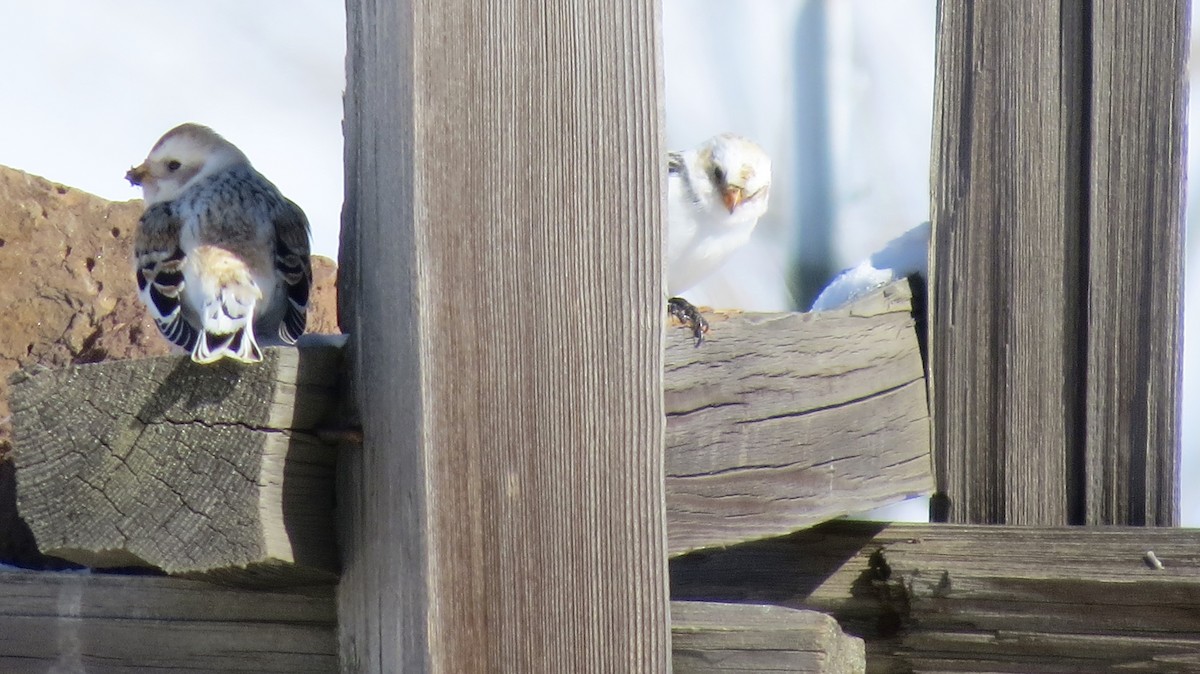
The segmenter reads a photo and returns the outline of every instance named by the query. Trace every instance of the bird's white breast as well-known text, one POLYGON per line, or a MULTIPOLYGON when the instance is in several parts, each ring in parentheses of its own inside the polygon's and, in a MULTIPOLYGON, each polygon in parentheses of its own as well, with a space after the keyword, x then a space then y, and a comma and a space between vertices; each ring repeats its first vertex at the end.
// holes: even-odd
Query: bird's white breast
POLYGON ((702 280, 721 265, 730 255, 747 242, 756 224, 756 219, 740 222, 730 217, 728 213, 705 204, 692 201, 692 194, 685 185, 682 177, 671 173, 668 180, 667 283, 668 294, 674 297, 702 280))

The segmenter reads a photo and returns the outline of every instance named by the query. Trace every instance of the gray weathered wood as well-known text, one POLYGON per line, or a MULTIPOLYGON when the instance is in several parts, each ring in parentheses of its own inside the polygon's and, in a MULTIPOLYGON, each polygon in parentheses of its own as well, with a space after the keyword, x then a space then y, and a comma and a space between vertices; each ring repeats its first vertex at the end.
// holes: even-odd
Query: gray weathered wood
POLYGON ((149 565, 174 573, 214 572, 233 581, 281 583, 336 579, 337 560, 333 528, 334 449, 318 440, 313 431, 334 409, 340 378, 341 349, 333 345, 268 349, 262 364, 249 366, 227 363, 201 367, 183 356, 99 363, 14 375, 11 388, 19 510, 43 552, 94 567, 149 565))
POLYGON ((1086 176, 1080 160, 1085 75, 1078 62, 1084 18, 1073 2, 1026 0, 996 3, 944 0, 940 4, 935 94, 932 205, 933 237, 930 339, 935 462, 939 490, 949 501, 951 521, 1066 524, 1074 491, 1062 484, 1082 421, 1074 394, 1083 372, 1065 345, 1079 339, 1086 317, 1076 294, 1083 250, 1080 196, 1086 176))
POLYGON ((932 415, 940 510, 934 516, 960 522, 1052 525, 1091 522, 1170 524, 1175 521, 1177 434, 1181 188, 1187 0, 1145 3, 1020 0, 998 3, 944 0, 939 5, 932 199, 934 225, 931 316, 932 415))
POLYGON ((732 674, 762 672, 818 673, 823 674, 857 674, 865 671, 865 652, 862 640, 845 634, 832 617, 821 613, 767 605, 733 604, 688 601, 671 603, 673 674, 732 674))
POLYGON ((932 490, 929 425, 923 367, 912 322, 908 282, 901 282, 877 291, 843 310, 811 314, 709 314, 711 329, 704 345, 695 349, 688 329, 668 329, 664 385, 667 416, 666 482, 669 550, 672 554, 786 533, 842 515, 866 511, 932 490))
POLYGON ((1190 9, 1188 0, 1131 3, 1120 0, 1097 0, 1093 10, 1093 81, 1089 244, 1087 362, 1086 490, 1085 521, 1091 524, 1122 523, 1156 525, 1178 525, 1180 431, 1179 426, 1185 148, 1190 9))
POLYGON ((306 595, 236 590, 183 579, 38 572, 0 572, 0 670, 8 674, 155 672, 175 671, 224 673, 237 672, 293 674, 337 672, 336 605, 332 587, 309 591, 306 595))
POLYGON ((363 0, 347 3, 346 189, 343 304, 365 444, 345 462, 338 502, 344 513, 344 573, 340 587, 342 667, 363 672, 588 671, 661 672, 669 666, 662 472, 662 216, 665 149, 662 142, 657 2, 567 2, 505 3, 488 0, 420 0, 410 3, 363 0))
MULTIPOLYGON (((159 672, 163 671, 297 673, 338 672, 336 611, 332 587, 310 588, 304 594, 238 590, 183 579, 66 573, 0 571, 0 670, 8 674, 42 674, 46 672, 159 672)), ((862 671, 863 641, 844 634, 833 619, 820 613, 769 606, 676 602, 672 604, 673 658, 674 672, 755 672, 770 671, 847 673, 862 671)))
MULTIPOLYGON (((325 409, 324 426, 345 426, 328 398, 339 389, 336 346, 273 353, 261 368, 198 369, 183 358, 114 362, 26 376, 16 387, 22 454, 23 504, 45 552, 97 567, 148 562, 176 573, 248 563, 242 557, 257 531, 239 524, 256 520, 262 536, 259 565, 275 560, 279 545, 318 545, 329 556, 332 452, 307 432, 325 409), (289 414, 298 354, 304 356, 311 386, 302 387, 300 424, 264 416, 289 414), (177 399, 174 407, 143 411, 166 392, 210 399, 211 405, 195 406, 177 399), (263 473, 256 482, 223 493, 239 466, 258 466, 263 473), (277 516, 282 504, 278 466, 289 465, 289 527, 277 516), (241 394, 212 390, 232 384, 225 376, 236 371, 241 394), (205 542, 187 527, 229 538, 205 542), (195 479, 200 460, 209 461, 204 481, 195 479), (210 519, 227 522, 212 529, 196 526, 210 519), (194 519, 181 522, 177 510, 194 519)), ((882 506, 932 489, 928 422, 920 356, 912 327, 909 286, 903 282, 881 289, 845 309, 817 314, 710 314, 713 330, 703 348, 694 348, 687 330, 669 330, 665 369, 667 509, 670 554, 787 533, 834 517, 882 506)), ((317 566, 331 569, 332 558, 317 566)))
POLYGON ((671 569, 673 598, 756 602, 816 610, 833 615, 847 632, 866 639, 868 672, 1089 672, 1130 671, 1163 672, 1196 671, 1200 656, 1200 531, 1133 527, 1093 528, 886 524, 835 520, 791 536, 674 559, 671 569), (1158 570, 1147 556, 1151 551, 1164 567, 1158 570))

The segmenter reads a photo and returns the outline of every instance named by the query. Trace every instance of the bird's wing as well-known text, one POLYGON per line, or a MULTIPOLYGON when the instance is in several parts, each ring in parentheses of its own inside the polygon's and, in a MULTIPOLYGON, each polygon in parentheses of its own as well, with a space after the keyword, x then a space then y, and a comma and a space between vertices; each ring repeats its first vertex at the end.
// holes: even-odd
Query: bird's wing
POLYGON ((135 239, 135 271, 141 300, 148 308, 158 328, 169 341, 189 351, 195 347, 199 333, 184 317, 181 302, 181 298, 185 283, 183 269, 185 255, 180 245, 181 220, 169 203, 159 203, 148 208, 140 220, 135 239))
POLYGON ((668 152, 668 174, 683 174, 685 167, 685 160, 683 154, 679 152, 668 152))
POLYGON ((287 343, 293 343, 305 332, 312 279, 309 230, 308 221, 302 210, 295 203, 285 199, 283 208, 279 209, 272 219, 274 225, 276 246, 274 263, 277 272, 284 281, 288 302, 286 312, 279 329, 280 337, 287 343))
POLYGON ((914 274, 927 278, 929 241, 931 225, 926 221, 897 237, 855 267, 844 270, 826 285, 812 305, 809 311, 826 311, 842 306, 880 286, 914 274))

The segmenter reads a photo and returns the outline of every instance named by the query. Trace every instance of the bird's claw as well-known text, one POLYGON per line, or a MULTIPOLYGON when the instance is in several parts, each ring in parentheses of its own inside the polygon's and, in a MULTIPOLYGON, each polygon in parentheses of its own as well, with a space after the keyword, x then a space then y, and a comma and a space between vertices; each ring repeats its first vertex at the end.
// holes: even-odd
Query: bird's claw
POLYGON ((704 334, 708 332, 709 324, 697 307, 681 297, 670 297, 668 301, 668 311, 672 316, 691 329, 696 348, 700 346, 704 339, 704 334))

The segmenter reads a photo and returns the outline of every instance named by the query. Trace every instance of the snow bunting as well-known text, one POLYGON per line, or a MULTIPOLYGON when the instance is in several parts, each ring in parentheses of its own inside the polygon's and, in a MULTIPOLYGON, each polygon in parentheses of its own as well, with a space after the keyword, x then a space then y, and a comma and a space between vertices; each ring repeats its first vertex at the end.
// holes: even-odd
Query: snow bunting
POLYGON ((735 251, 747 242, 759 219, 767 210, 771 173, 770 159, 758 145, 738 135, 726 133, 711 138, 692 150, 669 153, 668 178, 667 286, 669 312, 691 327, 698 347, 709 326, 695 307, 678 295, 702 280, 719 267, 735 251))
POLYGON ((135 236, 135 267, 140 297, 166 339, 190 352, 194 362, 209 363, 227 357, 246 363, 262 360, 259 343, 294 343, 305 329, 311 281, 309 226, 303 211, 253 168, 243 152, 207 127, 189 123, 171 129, 154 145, 145 161, 125 174, 131 184, 142 188, 146 206, 135 236))
POLYGON ((927 279, 929 245, 931 229, 930 222, 924 222, 892 240, 857 266, 843 271, 827 284, 813 303, 809 311, 825 311, 844 305, 876 288, 896 280, 914 275, 927 279))

